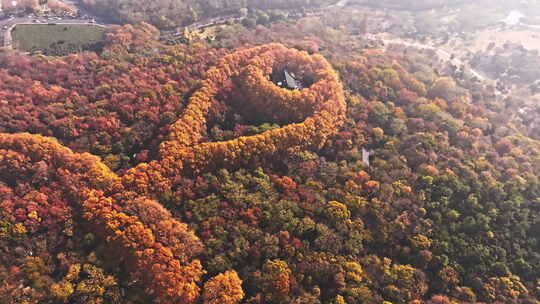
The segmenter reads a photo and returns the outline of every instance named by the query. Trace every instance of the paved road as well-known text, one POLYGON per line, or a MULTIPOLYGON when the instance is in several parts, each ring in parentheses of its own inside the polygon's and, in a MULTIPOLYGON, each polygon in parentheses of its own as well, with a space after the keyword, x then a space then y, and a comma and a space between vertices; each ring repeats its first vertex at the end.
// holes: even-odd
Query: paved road
POLYGON ((392 44, 399 44, 407 46, 412 47, 423 49, 429 49, 434 51, 441 60, 449 62, 455 66, 465 66, 472 75, 483 81, 493 81, 493 80, 483 75, 479 72, 471 68, 467 63, 460 59, 456 57, 452 58, 451 54, 445 50, 428 44, 424 44, 416 42, 407 41, 403 39, 399 38, 390 39, 378 38, 375 34, 375 38, 383 42, 387 45, 392 44))
MULTIPOLYGON (((208 19, 199 21, 191 24, 187 26, 190 30, 195 30, 216 25, 223 24, 231 20, 235 22, 239 22, 243 18, 232 15, 228 15, 226 16, 222 16, 208 19)), ((350 0, 341 0, 336 3, 319 9, 321 11, 339 7, 340 8, 344 8, 350 0)), ((179 32, 175 34, 180 34, 179 32)))
POLYGON ((59 23, 74 24, 89 23, 92 18, 84 18, 86 19, 80 18, 73 19, 67 18, 62 18, 62 20, 49 20, 43 17, 15 17, 17 18, 9 19, 11 18, 0 19, 0 28, 3 33, 4 29, 4 25, 8 27, 15 24, 24 23, 34 23, 33 20, 38 20, 41 22, 35 24, 44 23, 59 23))

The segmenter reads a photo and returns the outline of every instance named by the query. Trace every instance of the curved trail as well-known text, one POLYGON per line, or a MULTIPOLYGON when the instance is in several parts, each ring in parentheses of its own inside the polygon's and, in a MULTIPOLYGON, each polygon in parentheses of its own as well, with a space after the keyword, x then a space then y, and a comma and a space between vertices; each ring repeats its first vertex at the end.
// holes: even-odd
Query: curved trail
POLYGON ((392 44, 399 44, 411 47, 422 49, 427 49, 435 51, 438 57, 444 61, 450 62, 452 64, 456 66, 465 66, 470 73, 474 76, 482 81, 491 81, 493 80, 485 76, 484 76, 479 72, 470 67, 467 63, 456 57, 452 58, 451 54, 444 50, 427 44, 423 44, 416 42, 411 42, 398 38, 394 39, 379 39, 387 45, 392 44))

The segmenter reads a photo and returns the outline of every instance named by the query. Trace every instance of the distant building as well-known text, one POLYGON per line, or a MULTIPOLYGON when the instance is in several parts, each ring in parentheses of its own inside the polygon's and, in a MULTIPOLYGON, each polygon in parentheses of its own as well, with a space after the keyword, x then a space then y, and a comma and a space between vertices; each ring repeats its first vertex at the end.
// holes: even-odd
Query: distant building
POLYGON ((182 37, 187 39, 189 40, 193 39, 194 35, 192 31, 187 27, 184 27, 182 34, 182 37))
POLYGON ((522 18, 526 17, 523 13, 517 10, 512 10, 508 15, 507 17, 501 20, 501 22, 502 22, 509 26, 514 26, 520 24, 522 18))

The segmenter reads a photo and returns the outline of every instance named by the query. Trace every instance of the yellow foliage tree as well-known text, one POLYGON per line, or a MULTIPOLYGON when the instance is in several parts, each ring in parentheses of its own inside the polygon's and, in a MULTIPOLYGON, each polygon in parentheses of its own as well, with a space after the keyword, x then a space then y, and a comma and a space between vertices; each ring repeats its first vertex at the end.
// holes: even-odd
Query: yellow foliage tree
POLYGON ((208 304, 238 304, 244 297, 244 293, 241 286, 242 282, 235 270, 225 272, 214 277, 205 283, 203 290, 203 303, 208 304))

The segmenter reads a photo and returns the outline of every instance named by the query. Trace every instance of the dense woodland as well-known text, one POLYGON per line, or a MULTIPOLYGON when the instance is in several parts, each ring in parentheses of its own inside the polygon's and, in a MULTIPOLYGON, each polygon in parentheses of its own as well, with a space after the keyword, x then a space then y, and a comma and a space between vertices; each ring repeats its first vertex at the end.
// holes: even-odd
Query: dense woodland
POLYGON ((512 120, 516 110, 499 103, 491 90, 440 75, 421 54, 366 48, 361 37, 349 35, 347 29, 334 29, 315 17, 248 29, 238 24, 222 28, 212 42, 196 40, 170 47, 158 41, 159 32, 148 23, 111 27, 102 52, 55 57, 30 57, 7 51, 0 53, 0 303, 290 303, 304 304, 405 303, 447 304, 454 303, 538 303, 540 296, 540 147, 521 120, 512 120), (295 92, 275 86, 266 76, 284 69, 292 70, 307 86, 295 92), (362 150, 372 151, 369 166, 363 161, 362 150))
POLYGON ((221 15, 237 15, 240 9, 259 9, 263 10, 274 9, 295 9, 305 7, 317 7, 330 4, 334 1, 328 0, 199 0, 195 1, 181 0, 164 0, 156 1, 136 0, 132 1, 122 0, 79 0, 85 7, 89 8, 103 16, 107 16, 116 22, 124 23, 143 22, 148 22, 160 28, 173 28, 177 26, 187 25, 198 21, 221 15))
MULTIPOLYGON (((7 0, 0 0, 0 6, 3 12, 11 13, 11 12, 23 10, 35 11, 39 11, 41 6, 39 0, 19 0, 15 1, 7 0)), ((57 0, 48 0, 47 4, 50 10, 54 13, 59 14, 63 14, 75 11, 75 7, 71 5, 65 4, 64 2, 57 0)))
POLYGON ((373 6, 388 7, 397 9, 414 10, 420 10, 435 9, 437 8, 457 6, 462 4, 466 4, 471 2, 464 0, 420 0, 412 2, 406 2, 398 0, 352 0, 352 2, 362 4, 373 6))

